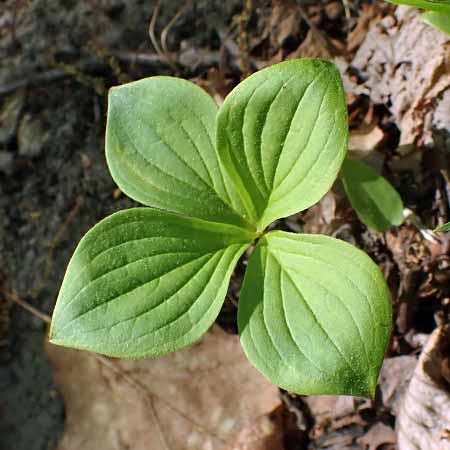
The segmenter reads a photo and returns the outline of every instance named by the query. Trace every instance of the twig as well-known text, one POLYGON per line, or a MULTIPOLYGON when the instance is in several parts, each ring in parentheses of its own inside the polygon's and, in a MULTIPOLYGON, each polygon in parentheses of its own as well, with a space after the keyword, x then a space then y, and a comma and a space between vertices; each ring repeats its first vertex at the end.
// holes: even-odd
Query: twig
MULTIPOLYGON (((63 69, 58 68, 56 69, 51 69, 35 74, 29 76, 19 80, 11 81, 11 82, 0 86, 0 96, 7 95, 19 89, 31 86, 37 86, 48 83, 74 77, 74 75, 63 69)), ((154 54, 128 52, 124 51, 111 51, 108 54, 117 58, 122 61, 129 63, 138 63, 144 65, 152 66, 156 64, 160 64, 169 65, 166 57, 154 54)), ((81 71, 91 72, 100 71, 110 67, 106 62, 99 58, 88 58, 80 61, 78 65, 81 71)))
MULTIPOLYGON (((0 96, 8 95, 19 89, 31 86, 37 86, 69 78, 73 78, 73 75, 62 69, 51 69, 40 73, 34 74, 28 77, 5 84, 0 86, 0 96)), ((130 64, 137 63, 144 66, 164 65, 170 67, 166 57, 155 54, 151 54, 140 52, 112 51, 108 54, 122 61, 130 64)), ((87 62, 89 66, 85 71, 102 70, 109 67, 106 63, 99 59, 90 59, 81 61, 80 65, 82 68, 87 62), (92 67, 93 63, 97 65, 92 67)), ((211 64, 217 64, 220 57, 218 53, 212 51, 205 54, 202 63, 206 65, 211 64)))
POLYGON ((157 425, 158 430, 161 442, 162 442, 164 447, 166 450, 170 450, 170 447, 168 443, 165 435, 160 423, 160 421, 152 398, 151 397, 148 401, 150 409, 151 412, 154 420, 157 425))
POLYGON ((351 19, 351 13, 350 9, 349 0, 342 0, 343 5, 345 14, 347 21, 351 19))
POLYGON ((86 72, 92 73, 93 72, 104 70, 107 66, 103 60, 98 58, 89 57, 80 60, 76 67, 74 67, 70 71, 67 64, 63 67, 53 68, 40 73, 34 74, 28 77, 18 80, 13 81, 8 84, 1 86, 0 84, 0 96, 8 94, 18 89, 27 87, 31 85, 41 85, 41 84, 68 78, 74 78, 81 73, 86 72))
POLYGON ((143 394, 150 407, 150 409, 157 425, 160 436, 160 439, 166 449, 170 449, 166 439, 154 407, 153 398, 153 394, 143 385, 130 376, 125 372, 121 370, 115 365, 107 358, 101 355, 93 353, 88 354, 95 359, 101 364, 105 367, 112 371, 124 380, 142 394, 143 394))
POLYGON ((152 16, 149 24, 149 28, 148 33, 153 46, 155 50, 158 54, 161 57, 165 57, 165 56, 160 47, 155 35, 155 27, 157 18, 159 14, 160 6, 160 0, 157 0, 156 4, 154 8, 152 16))
MULTIPOLYGON (((220 72, 225 72, 225 67, 226 51, 236 59, 239 55, 239 48, 235 41, 232 38, 233 34, 235 34, 237 29, 237 25, 238 25, 236 21, 232 21, 232 23, 224 30, 219 27, 216 27, 216 32, 218 33, 221 43, 219 54, 218 66, 220 72)), ((236 69, 241 69, 238 65, 236 69)))
POLYGON ((172 59, 169 51, 167 45, 167 37, 169 32, 178 19, 179 19, 191 3, 191 0, 186 0, 185 4, 178 11, 167 24, 164 28, 161 33, 161 45, 165 55, 168 61, 170 61, 170 65, 176 67, 172 59))
POLYGON ((79 212, 84 202, 84 198, 82 196, 78 196, 75 201, 75 203, 64 221, 57 231, 54 237, 50 243, 48 254, 45 261, 45 266, 43 274, 40 282, 36 288, 31 292, 34 298, 36 297, 46 285, 52 270, 54 257, 54 250, 59 244, 63 238, 67 228, 72 222, 75 218, 79 212))
POLYGON ((177 72, 177 69, 172 60, 169 54, 165 54, 162 50, 156 38, 155 31, 156 22, 159 14, 160 8, 160 0, 157 0, 156 4, 154 8, 152 16, 149 24, 149 28, 148 33, 152 44, 155 50, 160 57, 165 59, 174 72, 177 72))
POLYGON ((2 288, 0 290, 5 297, 9 300, 17 304, 26 310, 46 323, 49 324, 51 323, 51 317, 48 315, 40 311, 19 297, 15 291, 8 291, 2 288))
POLYGON ((67 228, 74 219, 80 210, 84 202, 84 198, 80 195, 76 197, 74 206, 73 207, 62 224, 59 228, 50 244, 50 251, 53 251, 58 244, 59 244, 62 239, 67 228))
POLYGON ((209 434, 219 440, 226 445, 226 440, 216 433, 193 420, 185 413, 172 405, 162 397, 149 390, 148 387, 133 378, 113 364, 110 359, 95 353, 89 353, 89 355, 93 357, 120 376, 137 390, 147 397, 147 400, 151 400, 155 398, 162 402, 164 405, 176 413, 204 433, 209 434))
POLYGON ((423 224, 421 220, 411 209, 405 208, 403 211, 404 218, 409 220, 416 228, 420 233, 423 237, 425 239, 431 242, 436 244, 441 243, 441 241, 437 234, 430 229, 426 228, 423 224))
POLYGON ((147 400, 151 400, 153 397, 159 400, 163 403, 170 409, 175 412, 200 430, 213 436, 225 443, 227 442, 214 432, 207 429, 194 421, 185 413, 174 407, 163 398, 149 390, 145 385, 138 381, 116 366, 111 360, 104 356, 94 353, 89 353, 89 355, 93 357, 106 367, 110 369, 126 381, 147 398, 147 400))
POLYGON ((231 295, 227 295, 226 299, 236 308, 238 308, 238 303, 231 295))
MULTIPOLYGON (((118 367, 107 357, 91 352, 87 352, 86 354, 95 359, 103 365, 114 372, 137 390, 144 395, 147 401, 153 402, 153 398, 157 399, 170 409, 190 423, 199 430, 214 437, 225 445, 227 441, 215 432, 192 420, 187 414, 173 406, 162 397, 149 390, 148 387, 136 380, 118 367)), ((27 302, 19 297, 15 291, 8 291, 4 289, 0 289, 4 296, 46 323, 51 323, 51 317, 32 306, 27 302)), ((165 438, 163 437, 163 442, 167 445, 165 438)))
POLYGON ((159 64, 168 65, 167 59, 165 56, 161 56, 157 54, 151 53, 140 52, 122 51, 112 51, 107 54, 115 57, 123 62, 133 64, 137 63, 138 64, 152 66, 159 64))
POLYGON ((16 80, 4 85, 0 86, 0 96, 9 94, 19 89, 26 87, 30 85, 36 85, 66 78, 70 77, 65 71, 58 69, 52 69, 47 71, 29 76, 20 80, 16 80))

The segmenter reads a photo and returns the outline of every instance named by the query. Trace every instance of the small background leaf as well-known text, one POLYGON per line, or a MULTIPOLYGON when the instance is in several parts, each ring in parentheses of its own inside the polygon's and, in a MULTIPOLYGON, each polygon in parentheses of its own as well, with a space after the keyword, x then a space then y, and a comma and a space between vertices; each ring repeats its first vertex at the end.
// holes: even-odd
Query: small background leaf
POLYGON ((318 201, 330 188, 336 177, 346 151, 348 130, 346 103, 340 75, 334 64, 322 60, 305 58, 281 63, 257 72, 238 85, 226 99, 219 112, 217 123, 217 146, 226 168, 238 187, 245 213, 260 231, 273 221, 305 209, 318 201))
POLYGON ((378 374, 389 338, 391 325, 391 304, 389 291, 380 270, 366 254, 347 243, 321 235, 294 234, 278 231, 267 234, 259 243, 249 262, 239 303, 238 322, 242 345, 250 361, 272 381, 283 388, 301 394, 346 394, 373 397, 378 374))
POLYGON ((342 165, 341 176, 346 194, 351 204, 361 221, 369 227, 382 232, 394 225, 399 226, 403 221, 403 203, 400 196, 393 186, 383 177, 379 175, 370 167, 361 161, 351 160, 347 158, 342 165))
POLYGON ((116 357, 134 357, 155 356, 171 352, 192 343, 201 337, 211 325, 219 312, 225 296, 232 271, 237 260, 252 240, 253 235, 233 226, 221 225, 183 217, 147 208, 137 208, 119 212, 103 220, 88 232, 80 242, 69 264, 55 308, 50 335, 51 341, 56 344, 90 350, 116 357))
POLYGON ((438 227, 433 231, 437 232, 446 232, 450 231, 450 222, 447 223, 442 225, 438 227))
POLYGON ((385 0, 390 3, 404 5, 411 6, 431 11, 442 12, 450 12, 450 3, 445 0, 436 0, 432 1, 426 0, 385 0))
POLYGON ((428 24, 445 33, 450 34, 450 8, 448 12, 442 12, 430 11, 426 13, 422 14, 422 19, 428 24))

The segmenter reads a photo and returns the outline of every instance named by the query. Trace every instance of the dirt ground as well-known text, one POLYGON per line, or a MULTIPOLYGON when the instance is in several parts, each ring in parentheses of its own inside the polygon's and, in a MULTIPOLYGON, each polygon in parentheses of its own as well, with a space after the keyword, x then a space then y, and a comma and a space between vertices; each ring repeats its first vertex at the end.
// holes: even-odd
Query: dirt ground
MULTIPOLYGON (((284 450, 305 449, 397 449, 396 429, 412 426, 402 411, 408 395, 419 395, 415 406, 420 409, 421 396, 407 382, 430 361, 418 358, 425 344, 439 362, 439 383, 431 395, 441 403, 423 406, 430 416, 419 419, 418 434, 440 429, 436 449, 450 449, 450 380, 448 336, 431 346, 429 337, 437 329, 443 337, 450 320, 450 237, 430 231, 450 218, 450 38, 422 24, 415 10, 370 1, 290 1, 286 0, 172 1, 124 0, 4 0, 0 6, 0 450, 90 449, 89 434, 82 441, 71 441, 68 432, 80 433, 88 427, 78 416, 69 414, 69 384, 78 382, 63 366, 78 358, 75 354, 54 354, 47 346, 47 323, 16 303, 23 302, 50 316, 69 259, 81 236, 105 215, 135 205, 118 190, 107 170, 104 154, 104 133, 108 87, 130 80, 160 74, 179 75, 199 83, 219 101, 246 75, 267 65, 293 57, 316 56, 334 60, 342 72, 347 93, 351 131, 350 150, 359 153, 386 176, 399 191, 410 214, 404 224, 385 233, 373 232, 360 222, 338 186, 319 203, 307 211, 280 221, 279 228, 333 235, 360 246, 381 266, 391 289, 395 314, 392 340, 375 401, 342 397, 301 397, 274 390, 264 401, 246 384, 240 387, 249 399, 248 417, 266 415, 270 428, 252 440, 242 433, 234 444, 213 443, 211 448, 284 450), (160 44, 156 49, 148 26, 160 44)), ((236 306, 245 263, 241 262, 236 270, 212 341, 226 339, 232 350, 236 332, 236 306)), ((107 439, 96 448, 165 448, 158 443, 136 444, 126 432, 113 446, 107 439)), ((78 365, 95 378, 99 366, 80 359, 78 365)), ((127 395, 116 386, 117 379, 108 375, 101 379, 118 395, 127 395)), ((116 365, 115 369, 137 373, 148 368, 116 365)), ((184 448, 206 448, 193 441, 184 448)), ((169 443, 167 448, 183 448, 169 443)))

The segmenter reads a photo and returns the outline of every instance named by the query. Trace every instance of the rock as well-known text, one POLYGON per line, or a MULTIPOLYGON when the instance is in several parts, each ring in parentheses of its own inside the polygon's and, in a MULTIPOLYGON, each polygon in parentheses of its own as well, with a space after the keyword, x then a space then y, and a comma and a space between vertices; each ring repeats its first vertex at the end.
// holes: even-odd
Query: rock
POLYGON ((40 155, 42 148, 48 137, 43 124, 42 120, 39 115, 34 117, 27 113, 22 119, 19 125, 18 132, 18 147, 19 155, 29 158, 34 158, 40 155))
POLYGON ((4 101, 0 109, 0 144, 5 144, 14 137, 17 128, 17 124, 25 99, 25 90, 19 90, 7 97, 4 101))

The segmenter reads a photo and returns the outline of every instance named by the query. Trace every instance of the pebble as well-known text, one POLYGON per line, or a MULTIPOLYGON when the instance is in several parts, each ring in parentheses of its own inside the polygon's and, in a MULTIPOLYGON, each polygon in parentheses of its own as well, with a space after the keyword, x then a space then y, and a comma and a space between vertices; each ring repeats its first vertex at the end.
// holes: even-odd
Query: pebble
POLYGON ((6 98, 0 108, 0 144, 6 144, 13 137, 16 131, 18 119, 24 103, 25 97, 25 90, 19 90, 6 98))
POLYGON ((44 128, 42 121, 38 115, 34 117, 29 114, 25 114, 20 122, 17 135, 18 143, 18 149, 19 155, 30 158, 34 158, 40 155, 44 144, 47 139, 47 134, 44 128))

